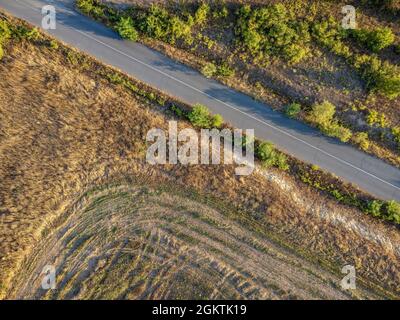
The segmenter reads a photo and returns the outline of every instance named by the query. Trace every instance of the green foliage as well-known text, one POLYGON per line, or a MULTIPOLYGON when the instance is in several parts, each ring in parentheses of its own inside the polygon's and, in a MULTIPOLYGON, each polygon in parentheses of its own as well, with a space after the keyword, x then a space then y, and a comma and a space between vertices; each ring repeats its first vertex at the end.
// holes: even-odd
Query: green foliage
POLYGON ((222 125, 224 121, 222 117, 223 116, 217 115, 212 116, 210 112, 206 106, 200 104, 196 104, 193 108, 188 114, 187 116, 189 120, 195 127, 206 128, 216 127, 218 128, 222 125))
POLYGON ((212 116, 211 121, 211 126, 215 128, 219 128, 224 124, 224 120, 222 116, 218 114, 216 114, 212 116))
POLYGON ((140 17, 139 27, 141 31, 145 33, 149 36, 157 39, 165 41, 171 44, 175 43, 177 39, 182 39, 189 44, 193 42, 191 31, 192 24, 191 19, 191 15, 186 22, 180 18, 176 16, 171 16, 166 9, 160 7, 156 5, 152 5, 149 10, 140 17))
POLYGON ((78 54, 72 51, 68 51, 66 55, 66 57, 70 64, 75 65, 75 66, 79 64, 79 58, 78 54))
POLYGON ((207 20, 208 15, 210 11, 210 8, 208 4, 206 3, 201 3, 197 10, 196 11, 194 17, 194 22, 199 25, 203 25, 207 20))
POLYGON ((297 103, 292 103, 288 105, 287 105, 285 109, 285 113, 288 117, 292 118, 296 118, 298 114, 301 110, 301 105, 297 103))
POLYGON ((331 123, 336 112, 336 108, 333 104, 328 101, 324 101, 323 103, 314 105, 312 108, 312 110, 309 115, 310 120, 315 123, 322 127, 326 127, 327 126, 331 123))
POLYGON ((312 33, 313 37, 323 46, 329 49, 335 53, 343 57, 347 58, 351 56, 351 52, 349 47, 344 44, 342 40, 344 39, 345 33, 341 28, 337 20, 331 16, 329 18, 315 23, 312 28, 313 32, 312 33))
POLYGON ((121 17, 117 24, 115 26, 116 31, 119 33, 122 38, 127 39, 133 41, 137 41, 138 37, 139 36, 137 31, 135 28, 133 21, 131 17, 121 17))
POLYGON ((325 133, 329 136, 338 138, 340 141, 344 142, 348 142, 352 137, 352 132, 351 130, 340 125, 335 121, 334 121, 327 126, 323 128, 324 133, 325 133))
POLYGON ((185 112, 180 108, 179 107, 175 105, 171 105, 170 109, 175 113, 178 117, 183 118, 186 116, 185 112))
POLYGON ((52 40, 50 40, 48 44, 51 49, 56 50, 60 47, 59 46, 57 42, 58 41, 52 40))
POLYGON ((262 161, 264 165, 268 167, 275 166, 283 170, 289 170, 289 166, 287 162, 287 157, 283 154, 276 150, 274 145, 270 142, 262 142, 257 146, 256 150, 256 154, 258 158, 262 161))
POLYGON ((229 77, 233 75, 234 74, 234 70, 230 67, 228 63, 225 62, 218 66, 216 72, 218 76, 227 77, 229 77))
POLYGON ((10 38, 11 38, 12 33, 7 22, 4 20, 0 20, 0 60, 3 58, 4 54, 3 44, 10 38))
POLYGON ((398 143, 399 145, 400 143, 400 127, 393 127, 391 131, 394 138, 394 141, 398 143))
POLYGON ((328 101, 324 101, 323 103, 314 105, 308 117, 309 120, 317 124, 320 129, 325 133, 330 136, 338 138, 343 142, 349 141, 352 136, 351 130, 340 125, 334 117, 336 111, 336 107, 328 101))
POLYGON ((117 10, 102 3, 98 0, 76 0, 76 5, 78 9, 83 13, 87 15, 91 16, 96 19, 100 19, 104 21, 113 23, 118 22, 120 18, 117 12, 117 10))
POLYGON ((25 39, 31 41, 35 41, 39 39, 41 35, 40 34, 39 30, 36 28, 29 28, 25 26, 21 25, 20 25, 15 28, 14 33, 15 37, 19 39, 25 39))
POLYGON ((391 221, 397 224, 400 224, 400 203, 397 202, 393 200, 385 202, 378 200, 373 200, 368 202, 366 208, 363 210, 366 212, 373 215, 375 217, 379 217, 384 219, 388 221, 391 221))
POLYGON ((229 14, 229 12, 226 6, 221 6, 223 7, 217 8, 217 9, 213 11, 212 15, 214 19, 220 19, 227 18, 229 14))
POLYGON ((77 0, 76 3, 77 8, 82 12, 86 14, 91 14, 97 4, 98 4, 97 1, 93 0, 77 0))
POLYGON ((12 37, 12 33, 8 24, 5 20, 0 20, 0 43, 2 43, 12 37))
POLYGON ((383 203, 382 201, 376 200, 372 200, 367 203, 367 206, 365 210, 367 213, 371 214, 375 217, 380 217, 382 213, 383 203))
POLYGON ((355 134, 353 138, 354 142, 359 145, 361 149, 365 151, 369 149, 370 143, 368 136, 368 133, 364 132, 359 132, 355 134))
POLYGON ((310 50, 308 44, 310 40, 309 27, 306 21, 298 21, 291 19, 290 13, 283 4, 276 4, 252 10, 249 5, 244 5, 237 11, 236 33, 237 35, 252 55, 259 56, 277 55, 282 57, 291 63, 296 63, 302 60, 309 55, 310 50))
POLYGON ((391 64, 387 61, 383 62, 376 56, 361 55, 356 57, 354 65, 360 71, 361 75, 366 82, 367 88, 372 91, 376 91, 382 94, 390 99, 394 99, 400 95, 400 67, 391 64))
POLYGON ((374 110, 370 110, 366 118, 368 124, 371 125, 376 125, 383 128, 387 127, 388 125, 386 117, 383 113, 380 113, 374 110))
POLYGON ((400 203, 397 202, 393 200, 392 201, 388 201, 386 204, 387 217, 386 218, 387 220, 392 221, 398 224, 400 224, 400 203))
POLYGON ((214 63, 208 62, 210 63, 206 63, 201 70, 201 72, 205 77, 210 78, 217 74, 217 68, 214 63))
POLYGON ((358 42, 364 45, 374 52, 378 52, 394 43, 395 36, 390 28, 387 27, 383 28, 378 28, 374 30, 370 30, 360 29, 352 30, 350 33, 358 42))

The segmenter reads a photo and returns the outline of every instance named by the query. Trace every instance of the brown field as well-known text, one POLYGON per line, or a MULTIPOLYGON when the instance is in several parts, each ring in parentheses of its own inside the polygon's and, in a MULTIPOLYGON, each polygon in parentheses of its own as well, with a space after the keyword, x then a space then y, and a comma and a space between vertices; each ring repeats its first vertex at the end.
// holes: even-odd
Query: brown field
MULTIPOLYGON (((236 177, 231 166, 151 166, 145 162, 145 135, 151 127, 165 128, 173 116, 160 106, 137 97, 123 88, 113 85, 90 69, 99 65, 94 62, 90 68, 75 64, 61 50, 52 49, 45 43, 35 45, 25 42, 10 42, 0 63, 0 181, 0 273, 1 297, 72 298, 342 298, 400 297, 400 238, 397 228, 375 220, 354 209, 340 205, 300 183, 285 173, 272 169, 259 169, 249 177, 236 177), (40 270, 46 263, 58 266, 59 290, 45 293, 40 290, 40 270), (352 263, 357 269, 358 290, 344 293, 339 286, 341 266, 352 263)), ((184 122, 180 122, 180 127, 189 126, 184 122)))

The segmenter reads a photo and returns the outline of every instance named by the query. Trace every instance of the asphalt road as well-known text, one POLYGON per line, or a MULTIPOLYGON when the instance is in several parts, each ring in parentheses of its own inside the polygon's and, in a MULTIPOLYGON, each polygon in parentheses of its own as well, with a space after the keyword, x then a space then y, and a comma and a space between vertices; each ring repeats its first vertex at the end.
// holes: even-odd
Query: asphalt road
POLYGON ((78 13, 74 8, 74 0, 0 0, 0 6, 12 15, 26 20, 40 27, 42 18, 41 9, 46 4, 55 5, 57 12, 57 29, 47 31, 59 39, 93 56, 107 64, 118 68, 126 73, 190 104, 199 103, 206 105, 214 112, 220 114, 235 127, 245 129, 254 129, 257 137, 273 142, 282 150, 306 162, 314 164, 382 199, 394 199, 400 202, 400 170, 345 144, 324 136, 319 132, 297 121, 289 119, 262 103, 256 101, 217 82, 204 77, 196 71, 174 61, 140 44, 124 41, 113 31, 98 23, 78 13))

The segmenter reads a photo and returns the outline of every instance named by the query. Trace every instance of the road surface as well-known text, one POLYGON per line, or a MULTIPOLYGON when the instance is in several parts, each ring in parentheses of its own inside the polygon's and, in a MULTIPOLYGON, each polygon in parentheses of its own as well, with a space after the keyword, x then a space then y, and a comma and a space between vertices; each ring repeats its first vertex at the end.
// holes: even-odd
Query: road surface
POLYGON ((41 10, 44 5, 53 4, 57 13, 57 29, 46 31, 59 39, 95 57, 105 63, 113 66, 136 78, 189 104, 201 103, 209 107, 211 111, 220 114, 235 127, 245 129, 254 129, 257 137, 273 142, 280 149, 306 162, 314 164, 336 175, 345 181, 350 182, 373 195, 386 200, 394 199, 400 202, 400 170, 360 151, 353 147, 324 136, 317 130, 295 120, 290 119, 246 95, 235 91, 213 80, 207 79, 196 71, 172 60, 165 56, 140 44, 122 40, 117 34, 108 28, 78 13, 74 7, 74 0, 0 0, 0 7, 12 15, 24 19, 37 26, 41 26, 42 15, 41 10))

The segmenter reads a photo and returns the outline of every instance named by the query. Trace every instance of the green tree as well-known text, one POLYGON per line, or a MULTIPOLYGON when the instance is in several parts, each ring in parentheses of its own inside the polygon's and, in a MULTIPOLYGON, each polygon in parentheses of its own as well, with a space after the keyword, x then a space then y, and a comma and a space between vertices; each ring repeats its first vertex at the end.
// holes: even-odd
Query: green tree
POLYGON ((292 118, 296 118, 298 114, 301 110, 301 105, 297 103, 292 103, 288 105, 287 105, 285 109, 285 113, 288 117, 292 118))
POLYGON ((369 149, 370 143, 367 132, 359 132, 355 134, 353 138, 354 142, 359 145, 361 149, 365 151, 369 149))
POLYGON ((369 201, 367 205, 366 212, 371 214, 375 217, 377 217, 381 216, 381 210, 383 206, 383 202, 378 200, 371 200, 373 201, 369 201))
POLYGON ((137 30, 135 29, 133 21, 131 17, 121 17, 117 24, 116 23, 115 28, 122 38, 127 39, 133 41, 137 41, 139 35, 138 34, 137 30))
POLYGON ((322 127, 328 127, 331 123, 336 112, 336 108, 333 104, 328 101, 324 101, 323 103, 319 104, 317 104, 313 106, 309 116, 311 121, 315 122, 317 124, 322 127))
POLYGON ((378 52, 389 46, 395 42, 395 36, 390 28, 385 27, 383 28, 378 28, 374 30, 368 30, 362 29, 356 30, 352 30, 351 33, 356 40, 366 46, 371 50, 375 52, 378 52))
POLYGON ((188 118, 189 120, 194 126, 202 128, 210 128, 212 125, 210 112, 206 106, 200 104, 196 104, 193 108, 188 114, 188 118))
POLYGON ((360 71, 362 77, 366 82, 368 89, 372 91, 376 91, 391 99, 397 98, 400 94, 400 69, 397 65, 393 65, 386 61, 382 62, 377 56, 360 55, 355 58, 354 66, 360 71))
POLYGON ((194 22, 199 25, 203 25, 206 21, 209 13, 210 12, 210 8, 208 4, 206 3, 201 3, 195 13, 194 22))
POLYGON ((206 63, 201 70, 201 72, 205 77, 210 78, 214 76, 217 72, 217 68, 214 63, 208 62, 210 63, 206 63))
POLYGON ((211 126, 215 128, 219 128, 224 124, 224 120, 222 116, 220 114, 216 114, 212 116, 211 121, 211 126))
POLYGON ((392 201, 388 201, 386 205, 387 205, 387 209, 388 219, 397 223, 400 224, 400 203, 397 202, 393 200, 392 201))

